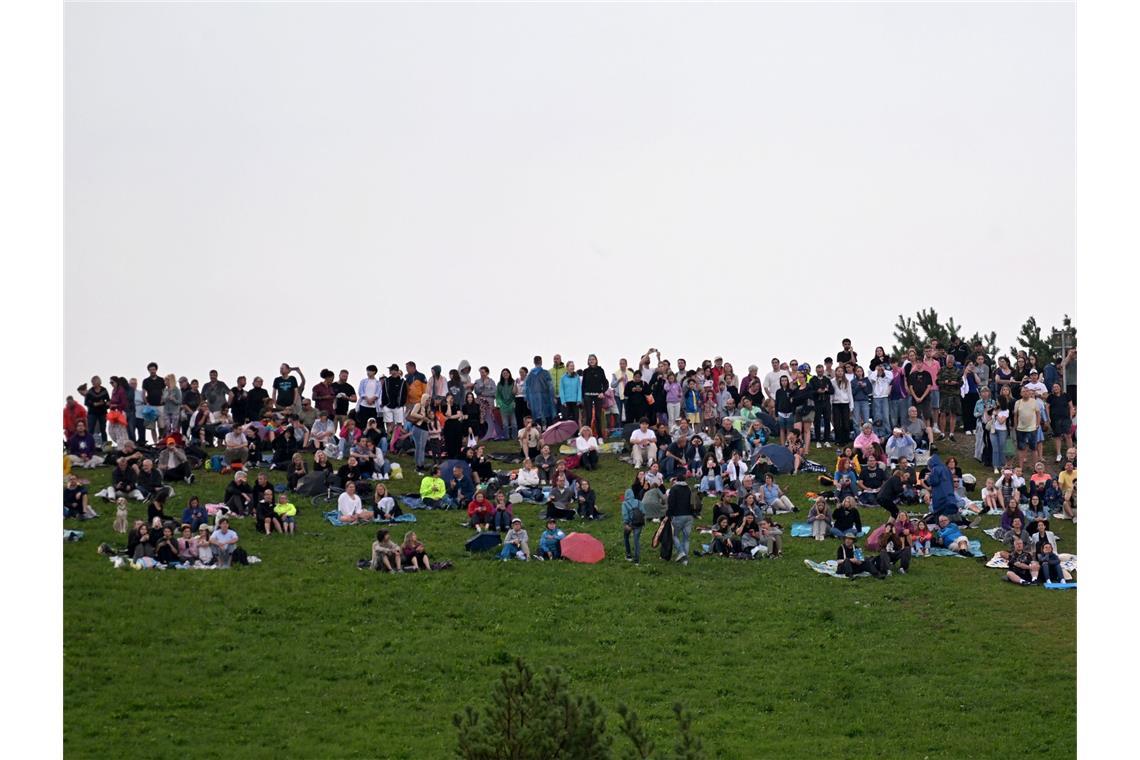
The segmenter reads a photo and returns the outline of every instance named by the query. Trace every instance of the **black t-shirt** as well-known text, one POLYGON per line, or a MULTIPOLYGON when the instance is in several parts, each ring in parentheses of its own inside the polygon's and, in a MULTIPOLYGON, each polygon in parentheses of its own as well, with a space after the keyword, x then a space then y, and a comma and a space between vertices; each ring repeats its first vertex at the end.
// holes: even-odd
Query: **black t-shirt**
POLYGON ((350 403, 348 397, 355 395, 355 388, 349 383, 333 382, 332 387, 334 395, 344 393, 345 397, 335 399, 334 414, 337 416, 343 416, 347 415, 350 403))
POLYGON ((294 402, 295 393, 298 385, 297 380, 291 376, 285 377, 279 376, 273 380, 273 387, 277 392, 277 404, 284 407, 291 406, 294 402))
POLYGON ((1069 397, 1067 393, 1062 393, 1059 395, 1050 394, 1047 399, 1050 420, 1054 422, 1062 420, 1070 420, 1069 397))
POLYGON ((814 376, 808 383, 808 388, 811 393, 811 397, 817 407, 821 407, 826 408, 826 405, 830 403, 830 398, 833 390, 830 380, 825 377, 814 376))
POLYGON ((236 422, 241 422, 246 420, 248 411, 247 402, 248 393, 245 389, 235 386, 230 388, 230 392, 232 396, 232 403, 231 412, 236 422))
POLYGON ((909 385, 916 396, 921 396, 929 388, 933 381, 929 373, 924 369, 915 369, 908 372, 907 379, 909 385))
POLYGON ((881 487, 885 479, 884 470, 879 467, 868 467, 863 468, 861 480, 865 488, 873 489, 877 489, 881 487))
POLYGON ((201 402, 201 396, 199 391, 196 391, 191 388, 187 388, 182 395, 182 404, 195 411, 201 402))
POLYGON ((146 404, 152 406, 162 406, 162 395, 165 388, 165 381, 160 377, 156 375, 154 377, 149 376, 143 379, 142 384, 146 404))
POLYGON ((256 420, 261 419, 262 412, 265 400, 269 397, 269 393, 262 387, 255 387, 246 394, 246 410, 247 418, 251 420, 256 420))
POLYGON ((848 363, 853 361, 853 351, 841 350, 836 355, 836 361, 840 363, 848 363))
POLYGON ((63 500, 63 504, 66 509, 72 510, 81 511, 82 507, 82 497, 86 492, 86 487, 80 485, 73 489, 64 487, 63 500))

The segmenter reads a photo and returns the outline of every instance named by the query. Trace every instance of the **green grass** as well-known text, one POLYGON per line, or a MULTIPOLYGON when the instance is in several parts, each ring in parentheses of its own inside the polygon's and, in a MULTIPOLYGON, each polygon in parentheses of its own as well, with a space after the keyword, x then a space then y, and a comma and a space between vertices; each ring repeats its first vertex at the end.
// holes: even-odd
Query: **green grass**
MULTIPOLYGON (((643 565, 625 563, 617 518, 577 527, 602 537, 608 557, 600 564, 498 562, 462 551, 467 532, 457 512, 418 512, 415 527, 434 560, 452 559, 456 569, 438 574, 393 576, 356 570, 355 560, 369 556, 372 527, 332 528, 302 499, 297 536, 259 536, 248 520, 236 522, 243 546, 264 563, 227 572, 116 570, 95 551, 100 542, 126 544, 111 528, 113 507, 94 500, 100 519, 77 524, 88 536, 64 547, 65 749, 70 757, 140 756, 341 757, 437 758, 454 755, 453 712, 485 702, 500 671, 518 655, 537 668, 554 664, 611 710, 624 701, 639 712, 660 745, 672 746, 674 701, 687 706, 710 757, 924 757, 1075 756, 1076 739, 1076 594, 1002 584, 1000 572, 958 557, 917 560, 908 576, 844 581, 815 574, 801 560, 833 558, 836 544, 785 538, 786 559, 747 562, 697 557, 687 568, 659 561, 643 535, 643 565)), ((634 471, 611 456, 592 479, 603 511, 613 512, 634 471)), ((227 479, 200 471, 194 487, 178 486, 177 512, 191 493, 218 501, 227 479)), ((779 478, 802 509, 804 492, 819 489, 811 475, 779 478)), ((407 478, 389 483, 398 492, 414 491, 420 480, 402 457, 407 478)), ((1065 551, 1076 552, 1075 525, 1055 525, 1065 551)), ((537 545, 537 505, 517 509, 537 545)), ((107 484, 109 470, 90 471, 92 493, 107 484)), ((984 480, 985 472, 959 450, 961 464, 984 480)), ((885 513, 864 508, 864 521, 876 525, 885 513)), ((978 531, 971 531, 989 553, 998 546, 978 531)), ((835 452, 821 449, 812 456, 830 466, 835 452)), ((132 519, 146 511, 132 502, 132 519)))

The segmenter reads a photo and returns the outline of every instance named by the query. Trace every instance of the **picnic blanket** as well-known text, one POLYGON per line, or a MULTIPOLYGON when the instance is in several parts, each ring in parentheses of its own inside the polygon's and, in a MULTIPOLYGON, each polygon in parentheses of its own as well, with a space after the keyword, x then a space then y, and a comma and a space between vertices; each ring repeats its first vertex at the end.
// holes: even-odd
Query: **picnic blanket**
MULTIPOLYGON (((835 578, 848 579, 848 576, 843 575, 838 572, 838 564, 837 560, 828 560, 821 563, 806 559, 803 563, 816 572, 822 574, 835 578)), ((856 578, 863 577, 871 577, 871 573, 863 572, 852 576, 856 578)))
MULTIPOLYGON (((992 539, 1001 543, 1005 543, 998 536, 999 531, 1001 530, 999 526, 992 528, 986 529, 982 532, 992 539)), ((1062 537, 1060 536, 1056 536, 1055 539, 1057 543, 1061 543, 1062 537)))
POLYGON ((808 460, 801 463, 800 473, 813 473, 830 474, 830 472, 827 468, 820 464, 811 460, 808 460))
MULTIPOLYGON (((790 533, 791 537, 812 537, 811 528, 810 524, 806 522, 792 523, 790 533)), ((870 532, 871 528, 868 526, 864 526, 861 531, 860 535, 865 536, 870 532)))
MULTIPOLYGON (((416 516, 409 513, 404 513, 390 520, 385 519, 378 516, 369 521, 373 524, 388 524, 417 522, 416 516)), ((339 520, 338 511, 334 509, 327 512, 323 513, 323 517, 331 524, 336 527, 364 524, 359 522, 355 523, 346 523, 339 520)))
MULTIPOLYGON (((1061 567, 1063 571, 1070 574, 1077 570, 1077 555, 1065 554, 1057 554, 1061 561, 1061 567)), ((996 553, 987 561, 986 566, 990 568, 1001 569, 1008 569, 1008 560, 1000 555, 1000 553, 996 553)))
POLYGON ((64 529, 63 532, 63 541, 77 541, 83 539, 85 535, 84 531, 64 529))
POLYGON ((1043 588, 1055 590, 1074 590, 1078 587, 1076 582, 1065 582, 1059 583, 1048 581, 1043 584, 1043 588))
MULTIPOLYGON (((930 550, 931 556, 946 556, 963 557, 957 552, 946 549, 942 547, 937 547, 931 546, 930 550)), ((981 557, 985 556, 980 548, 980 541, 975 539, 971 539, 968 544, 970 554, 974 557, 981 557)))

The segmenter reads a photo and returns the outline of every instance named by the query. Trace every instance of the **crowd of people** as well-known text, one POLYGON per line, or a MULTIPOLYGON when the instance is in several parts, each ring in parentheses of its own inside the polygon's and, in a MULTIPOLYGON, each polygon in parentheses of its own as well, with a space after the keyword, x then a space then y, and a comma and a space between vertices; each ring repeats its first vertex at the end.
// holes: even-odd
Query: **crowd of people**
MULTIPOLYGON (((692 525, 705 497, 714 499, 711 554, 781 557, 784 532, 774 516, 798 510, 776 482, 778 472, 820 471, 821 492, 807 516, 815 539, 841 538, 837 559, 845 574, 865 569, 877 576, 931 543, 959 551, 962 528, 977 523, 965 493, 972 485, 952 458, 944 465, 934 452, 938 441, 973 436, 975 459, 994 469, 980 496, 987 510, 1023 509, 1025 519, 1076 519, 1076 348, 1061 356, 993 356, 956 338, 944 347, 935 341, 891 356, 880 346, 864 367, 850 341, 817 365, 775 358, 764 376, 754 364, 741 376, 719 357, 690 365, 682 358, 674 363, 650 347, 633 366, 624 358, 608 373, 591 353, 580 367, 556 353, 548 370, 541 355, 515 373, 462 363, 445 374, 439 364, 422 373, 414 361, 389 365, 384 375, 372 364, 354 385, 347 370, 322 370, 312 387, 299 367, 283 363, 268 387, 261 376, 226 384, 212 370, 206 383, 160 372, 153 362, 142 379, 111 376, 109 390, 97 375, 67 398, 64 410, 65 469, 112 467, 112 485, 98 494, 110 502, 132 499, 148 503, 147 536, 131 550, 189 561, 201 522, 167 520, 164 509, 176 483, 194 484, 194 469, 205 466, 233 474, 224 496, 225 515, 254 518, 258 532, 292 533, 297 515, 290 493, 336 488, 338 517, 344 524, 396 518, 401 509, 384 482, 400 469, 394 457, 406 455, 421 477, 419 493, 423 506, 466 509, 468 526, 477 531, 497 531, 504 536, 503 557, 557 557, 557 520, 604 518, 589 479, 609 438, 620 442, 637 473, 620 507, 627 559, 640 562, 640 537, 647 520, 657 521, 654 542, 668 544, 677 561, 688 563, 692 525), (858 507, 884 507, 887 552, 867 561, 847 545, 863 531, 858 507), (513 508, 523 500, 545 505, 544 518, 553 522, 534 554, 513 508), (516 441, 520 450, 509 473, 497 469, 503 457, 486 451, 486 441, 516 441), (577 428, 560 440, 573 454, 543 442, 552 425, 569 421, 577 428), (782 470, 766 453, 774 443, 787 451, 790 468, 782 470), (264 470, 286 472, 287 490, 277 494, 264 470), (1055 478, 1045 470, 1047 439, 1062 470, 1055 478), (910 522, 899 506, 920 505, 927 519, 910 522), (834 469, 812 461, 834 447, 834 469)), ((413 532, 401 547, 378 535, 372 565, 394 572, 427 560, 413 532)), ((65 485, 65 516, 84 518, 96 515, 75 472, 65 485)), ((212 535, 195 561, 214 561, 219 555, 212 535)))

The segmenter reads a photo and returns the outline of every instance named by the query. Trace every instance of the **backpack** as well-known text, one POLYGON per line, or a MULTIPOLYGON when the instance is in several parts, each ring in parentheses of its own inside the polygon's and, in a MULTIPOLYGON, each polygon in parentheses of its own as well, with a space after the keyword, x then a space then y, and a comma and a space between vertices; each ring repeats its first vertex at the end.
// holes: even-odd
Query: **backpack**
POLYGON ((631 510, 630 524, 634 527, 643 527, 646 523, 646 519, 645 514, 640 507, 633 507, 631 510))
POLYGON ((231 559, 233 564, 248 565, 249 563, 248 555, 244 548, 239 546, 234 549, 231 559))

